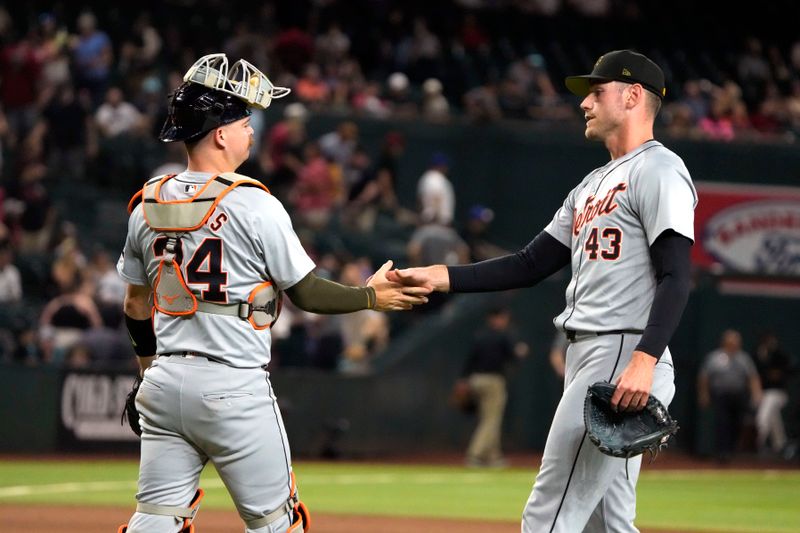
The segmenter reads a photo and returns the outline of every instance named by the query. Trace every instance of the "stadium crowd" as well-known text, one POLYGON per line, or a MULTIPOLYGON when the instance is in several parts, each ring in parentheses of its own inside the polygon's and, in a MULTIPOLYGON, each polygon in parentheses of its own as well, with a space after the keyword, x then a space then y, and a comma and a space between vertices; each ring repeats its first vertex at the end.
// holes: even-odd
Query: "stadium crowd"
MULTIPOLYGON (((146 177, 181 170, 182 149, 155 141, 166 114, 166 94, 179 85, 184 71, 201 54, 220 51, 246 59, 266 71, 276 85, 292 87, 292 103, 270 115, 255 114, 256 146, 242 173, 260 177, 289 208, 298 231, 324 276, 359 285, 372 270, 371 257, 401 256, 406 263, 457 262, 503 253, 485 236, 492 212, 477 205, 463 225, 454 220, 447 154, 431 154, 430 168, 420 177, 418 206, 401 206, 396 193, 397 168, 406 141, 397 131, 387 134, 378 153, 367 152, 352 117, 443 122, 532 121, 582 123, 577 101, 560 86, 564 73, 590 69, 600 32, 639 27, 657 8, 646 2, 599 0, 548 0, 420 2, 323 1, 250 3, 178 0, 149 5, 84 3, 80 10, 60 3, 44 12, 31 3, 0 8, 0 359, 23 363, 83 366, 133 364, 132 353, 120 326, 123 286, 113 267, 117 250, 100 247, 72 218, 92 205, 69 205, 75 213, 56 210, 53 193, 59 187, 132 192, 146 177), (306 132, 306 121, 315 112, 342 116, 337 128, 314 139, 306 132), (370 236, 381 235, 358 253, 349 253, 340 235, 370 236)), ((610 43, 619 48, 634 45, 664 65, 669 82, 659 126, 671 136, 718 141, 794 142, 800 132, 800 39, 759 32, 754 19, 750 33, 737 29, 721 38, 712 18, 682 19, 691 2, 677 3, 670 17, 695 37, 682 44, 632 30, 610 43), (691 24, 709 24, 697 32, 691 24)), ((300 365, 354 372, 369 372, 369 360, 386 345, 394 325, 383 315, 366 311, 342 318, 306 315, 288 304, 276 331, 275 359, 282 365, 300 365)))

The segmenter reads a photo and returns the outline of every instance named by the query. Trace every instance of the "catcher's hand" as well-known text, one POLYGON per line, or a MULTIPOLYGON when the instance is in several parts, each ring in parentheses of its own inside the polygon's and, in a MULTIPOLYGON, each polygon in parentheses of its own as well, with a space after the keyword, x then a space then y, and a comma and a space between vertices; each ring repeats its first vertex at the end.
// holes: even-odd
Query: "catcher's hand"
POLYGON ((128 393, 123 411, 121 417, 121 424, 124 424, 126 418, 132 430, 137 436, 141 436, 142 432, 139 421, 139 414, 135 404, 136 395, 143 378, 138 373, 133 383, 132 390, 128 393))
POLYGON ((646 450, 650 452, 652 461, 659 451, 667 446, 669 440, 679 429, 677 422, 672 418, 667 409, 658 399, 650 395, 643 410, 635 412, 618 412, 613 409, 610 402, 616 387, 609 382, 597 382, 589 387, 584 404, 584 419, 587 433, 590 439, 602 453, 615 457, 628 458, 641 454, 646 450))

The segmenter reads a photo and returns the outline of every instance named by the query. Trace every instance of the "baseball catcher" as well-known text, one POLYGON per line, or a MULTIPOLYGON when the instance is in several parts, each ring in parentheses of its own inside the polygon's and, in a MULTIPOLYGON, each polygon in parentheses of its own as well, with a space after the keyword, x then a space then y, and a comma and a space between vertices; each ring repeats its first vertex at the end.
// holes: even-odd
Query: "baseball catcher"
POLYGON ((666 448, 669 440, 677 431, 679 427, 666 408, 658 399, 650 395, 643 410, 635 412, 624 412, 613 409, 610 402, 617 386, 607 382, 597 382, 588 388, 584 405, 584 419, 588 437, 602 453, 615 457, 630 458, 649 450, 652 461, 661 449, 666 448))

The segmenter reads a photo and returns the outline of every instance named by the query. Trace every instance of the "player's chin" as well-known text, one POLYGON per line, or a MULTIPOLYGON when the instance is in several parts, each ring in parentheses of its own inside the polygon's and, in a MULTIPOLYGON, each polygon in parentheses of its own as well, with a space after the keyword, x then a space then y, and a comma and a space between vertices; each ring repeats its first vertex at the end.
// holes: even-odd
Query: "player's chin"
POLYGON ((585 131, 585 138, 588 140, 602 140, 602 137, 597 130, 587 124, 585 131))

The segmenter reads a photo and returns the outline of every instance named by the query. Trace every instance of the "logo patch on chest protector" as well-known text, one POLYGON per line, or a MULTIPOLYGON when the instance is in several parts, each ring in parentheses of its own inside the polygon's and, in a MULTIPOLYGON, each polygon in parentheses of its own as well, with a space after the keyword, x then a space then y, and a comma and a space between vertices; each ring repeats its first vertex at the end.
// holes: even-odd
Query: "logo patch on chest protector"
POLYGON ((584 206, 579 213, 578 208, 574 209, 573 226, 573 235, 578 236, 583 226, 587 224, 597 217, 609 214, 619 206, 615 201, 615 196, 620 192, 627 190, 627 183, 620 183, 608 191, 605 196, 599 199, 592 195, 587 198, 584 206))

